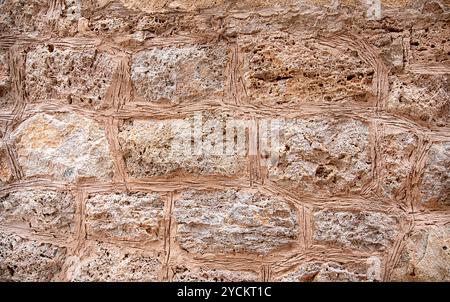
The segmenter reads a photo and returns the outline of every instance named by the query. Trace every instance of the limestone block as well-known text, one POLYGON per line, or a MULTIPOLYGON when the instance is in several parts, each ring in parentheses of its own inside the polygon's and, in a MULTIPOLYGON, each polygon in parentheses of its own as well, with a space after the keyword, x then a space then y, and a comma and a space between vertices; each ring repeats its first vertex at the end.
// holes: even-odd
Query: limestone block
POLYGON ((70 281, 87 282, 141 282, 158 281, 158 275, 161 268, 161 262, 160 255, 155 252, 145 252, 138 250, 133 250, 106 244, 92 243, 83 250, 81 256, 72 258, 72 265, 68 271, 68 278, 70 281))
POLYGON ((83 50, 78 50, 60 47, 49 43, 49 44, 39 46, 27 53, 26 64, 26 72, 25 83, 30 102, 56 100, 71 104, 98 109, 106 106, 105 99, 109 86, 111 85, 113 73, 117 64, 117 60, 109 54, 92 48, 88 48, 83 50))
POLYGON ((295 190, 314 192, 321 190, 326 192, 337 193, 359 192, 363 186, 369 182, 371 177, 371 163, 369 133, 369 128, 366 122, 348 118, 337 119, 324 116, 318 116, 307 119, 286 120, 280 127, 280 133, 285 136, 280 139, 284 144, 280 149, 278 161, 269 163, 269 179, 284 187, 295 190))
POLYGON ((303 263, 298 266, 293 270, 285 273, 275 278, 275 281, 286 282, 353 282, 376 281, 381 281, 381 272, 380 259, 374 256, 373 259, 369 258, 366 262, 341 263, 333 261, 323 262, 316 261, 303 263))
POLYGON ((4 143, 0 141, 0 187, 12 180, 13 176, 13 173, 11 169, 6 149, 4 143))
POLYGON ((420 185, 421 201, 424 205, 432 206, 430 205, 450 205, 450 173, 449 169, 450 165, 450 142, 436 143, 430 148, 423 172, 422 180, 420 185))
POLYGON ((386 102, 386 109, 393 113, 405 116, 420 123, 424 123, 428 126, 433 126, 444 127, 448 125, 448 120, 450 113, 450 75, 426 75, 400 74, 399 76, 390 76, 390 93, 386 102))
POLYGON ((26 177, 48 175, 60 180, 71 181, 88 178, 95 178, 101 180, 110 180, 113 173, 113 163, 109 151, 109 147, 104 128, 96 122, 92 120, 74 113, 60 113, 51 115, 39 113, 24 121, 13 133, 19 163, 26 177))
POLYGON ((138 193, 134 194, 120 193, 112 194, 100 194, 89 197, 86 202, 86 227, 88 236, 93 236, 99 238, 110 238, 119 240, 136 241, 152 241, 162 239, 164 231, 164 221, 163 217, 164 211, 164 198, 156 193, 150 194, 138 193))
POLYGON ((244 54, 244 76, 247 93, 250 102, 261 103, 274 106, 286 103, 306 103, 329 102, 337 103, 348 102, 369 102, 373 97, 372 89, 373 69, 366 63, 360 59, 355 51, 349 50, 345 52, 338 51, 330 47, 324 47, 317 41, 312 39, 300 40, 294 36, 279 33, 275 35, 256 37, 252 36, 243 38, 242 47, 244 54))
POLYGON ((31 282, 42 281, 58 281, 58 275, 61 271, 67 251, 66 247, 61 247, 48 243, 41 243, 37 241, 23 238, 17 235, 0 232, 0 281, 27 281, 31 282))
POLYGON ((380 212, 356 211, 323 210, 314 212, 313 217, 314 224, 313 239, 317 244, 329 244, 349 248, 354 248, 371 251, 384 250, 391 248, 396 236, 400 230, 397 218, 380 212))
POLYGON ((238 271, 223 269, 218 269, 206 267, 195 267, 191 268, 184 265, 179 265, 172 268, 174 276, 172 281, 177 282, 255 282, 260 280, 259 276, 255 272, 247 271, 238 271))
POLYGON ((74 232, 74 224, 75 205, 74 196, 67 192, 63 192, 37 189, 24 189, 19 191, 10 193, 4 193, 0 194, 0 224, 5 225, 12 225, 16 227, 29 228, 35 231, 42 232, 55 233, 61 235, 66 235, 74 232))
POLYGON ((253 190, 230 190, 209 192, 205 191, 184 191, 176 200, 173 214, 177 225, 177 232, 176 239, 181 248, 191 253, 201 254, 208 253, 243 253, 266 254, 295 243, 298 236, 298 224, 296 215, 297 211, 292 205, 280 198, 268 196, 253 190))
POLYGON ((205 97, 216 94, 222 94, 224 87, 224 81, 226 77, 225 68, 227 60, 227 48, 223 45, 212 46, 204 45, 188 45, 180 47, 175 46, 145 50, 137 53, 133 56, 131 68, 131 76, 138 100, 150 102, 169 102, 177 104, 189 98, 194 98, 205 97))
POLYGON ((226 130, 226 116, 205 116, 203 126, 199 126, 198 134, 193 129, 192 119, 150 120, 130 120, 123 125, 119 133, 119 141, 123 152, 124 158, 129 175, 134 178, 141 178, 174 174, 211 175, 233 176, 245 172, 245 150, 237 149, 229 154, 215 148, 211 144, 222 144, 225 137, 222 132, 226 130), (217 122, 216 126, 219 131, 206 127, 208 121, 217 122), (201 148, 197 150, 191 140, 198 141, 201 148), (206 141, 210 142, 210 145, 201 143, 206 141))
POLYGON ((416 231, 406 240, 406 244, 401 252, 399 260, 391 276, 391 280, 396 281, 450 281, 450 228, 444 227, 433 226, 428 228, 416 231))

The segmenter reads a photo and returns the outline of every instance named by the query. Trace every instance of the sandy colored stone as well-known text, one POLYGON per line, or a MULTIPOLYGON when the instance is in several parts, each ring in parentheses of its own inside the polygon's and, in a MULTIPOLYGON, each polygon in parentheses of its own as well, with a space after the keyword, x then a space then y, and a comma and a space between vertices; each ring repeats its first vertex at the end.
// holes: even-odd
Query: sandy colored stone
POLYGON ((4 282, 6 281, 25 282, 23 281, 34 282, 38 281, 42 282, 55 281, 59 279, 57 275, 61 272, 67 251, 66 248, 57 246, 49 243, 42 243, 32 240, 28 240, 17 235, 13 234, 9 234, 1 232, 0 235, 0 280, 4 282))
POLYGON ((226 116, 210 116, 204 116, 203 123, 199 127, 199 133, 194 133, 192 118, 164 120, 135 120, 127 121, 122 127, 119 133, 119 140, 129 175, 134 178, 168 175, 175 173, 181 174, 204 175, 214 175, 231 176, 241 173, 245 168, 245 150, 236 150, 229 154, 225 154, 218 147, 202 145, 197 151, 192 140, 200 142, 208 140, 211 144, 223 141, 224 136, 222 131, 213 131, 207 127, 208 121, 217 121, 217 129, 226 130, 226 116))
POLYGON ((446 227, 441 227, 431 227, 413 232, 407 240, 405 246, 400 255, 400 258, 391 276, 391 280, 396 281, 450 281, 450 228, 446 227))
POLYGON ((27 53, 26 64, 26 74, 25 83, 28 95, 31 101, 44 101, 57 100, 70 104, 95 108, 99 108, 107 106, 105 102, 106 93, 111 83, 113 73, 117 64, 117 60, 113 58, 110 54, 90 48, 82 50, 78 50, 62 47, 48 43, 49 44, 39 46, 27 53))
MULTIPOLYGON (((447 19, 442 21, 416 22, 411 30, 410 47, 410 60, 412 64, 431 64, 435 63, 442 64, 450 64, 450 58, 449 54, 450 50, 450 24, 447 19)), ((430 0, 429 5, 425 6, 425 9, 434 10, 430 0)), ((434 9, 439 9, 438 7, 434 6, 434 9)))
POLYGON ((381 272, 380 259, 376 257, 367 259, 367 262, 345 263, 340 263, 331 261, 327 262, 310 262, 301 264, 291 271, 285 273, 275 278, 275 281, 286 282, 356 282, 381 281, 381 272))
POLYGON ((78 20, 80 16, 80 0, 63 0, 55 2, 44 0, 4 0, 2 5, 0 5, 0 29, 6 32, 10 32, 16 34, 25 34, 34 37, 40 35, 48 35, 51 31, 59 36, 73 36, 77 31, 78 20))
POLYGON ((225 68, 227 57, 227 49, 222 45, 213 46, 203 45, 189 45, 180 47, 155 48, 138 52, 133 56, 131 68, 131 77, 137 96, 137 100, 141 100, 149 102, 164 102, 179 103, 194 97, 198 98, 223 92, 224 81, 226 77, 225 68))
POLYGON ((119 240, 136 241, 153 241, 162 239, 164 231, 164 198, 156 193, 150 194, 138 193, 134 194, 120 193, 112 194, 100 194, 92 196, 86 200, 86 228, 88 236, 94 236, 98 238, 110 238, 119 240))
POLYGON ((27 229, 28 228, 38 232, 62 234, 66 235, 74 232, 75 224, 74 220, 75 208, 75 203, 74 196, 67 192, 62 192, 47 190, 28 190, 24 189, 16 192, 0 194, 0 224, 5 225, 10 225, 27 229))
POLYGON ((18 155, 18 161, 23 170, 25 176, 49 175, 56 179, 68 181, 74 181, 85 178, 95 178, 99 180, 110 180, 113 174, 113 165, 106 136, 105 129, 95 121, 73 113, 47 114, 39 113, 26 120, 16 129, 12 135, 18 155))
POLYGON ((292 205, 280 198, 268 196, 253 190, 230 190, 209 192, 205 191, 185 191, 175 201, 173 215, 177 225, 177 232, 176 239, 181 248, 191 253, 201 254, 208 253, 243 253, 266 254, 295 243, 298 236, 298 224, 296 214, 296 210, 292 205))
POLYGON ((9 63, 9 53, 5 51, 0 50, 0 111, 11 111, 12 107, 14 104, 14 99, 11 93, 11 81, 9 63))
POLYGON ((327 210, 323 210, 313 213, 313 240, 318 244, 329 244, 349 248, 354 248, 372 251, 391 249, 396 236, 399 231, 398 219, 385 213, 364 211, 349 211, 327 210))
POLYGON ((407 180, 413 168, 414 160, 413 156, 418 142, 418 138, 415 134, 399 128, 387 127, 385 132, 380 139, 381 153, 381 169, 380 174, 381 178, 380 185, 382 193, 389 198, 400 200, 405 198, 407 186, 408 185, 407 180))
POLYGON ((13 176, 13 173, 11 169, 8 157, 7 149, 5 147, 4 143, 0 141, 0 187, 12 180, 13 176))
POLYGON ((269 168, 269 179, 284 187, 296 190, 315 192, 319 190, 337 193, 359 192, 363 186, 370 181, 371 165, 369 134, 369 129, 367 124, 359 120, 346 118, 337 119, 324 116, 319 116, 306 119, 287 120, 280 125, 281 140, 282 144, 279 153, 279 159, 270 163, 269 168))
POLYGON ((137 250, 130 250, 116 246, 106 244, 102 244, 95 242, 84 248, 80 257, 74 257, 71 259, 72 263, 68 270, 67 277, 70 281, 83 282, 141 282, 158 281, 158 275, 162 265, 160 255, 154 252, 145 252, 137 250))
POLYGON ((372 97, 372 82, 374 71, 370 66, 359 58, 357 52, 349 50, 343 51, 321 45, 316 39, 305 39, 300 42, 298 38, 284 33, 279 33, 261 37, 245 36, 242 46, 245 58, 244 65, 244 76, 247 93, 251 102, 261 103, 269 105, 278 105, 288 103, 341 102, 368 102, 372 97))
POLYGON ((259 275, 257 273, 249 271, 238 271, 222 269, 217 269, 206 267, 196 267, 190 268, 183 265, 179 265, 172 268, 173 276, 173 282, 253 282, 260 281, 259 275))
POLYGON ((420 185, 421 199, 422 204, 430 206, 434 204, 443 205, 450 205, 450 173, 449 169, 450 165, 450 142, 445 142, 436 144, 435 144, 430 148, 423 172, 422 180, 420 185))
POLYGON ((393 113, 400 114, 417 121, 420 123, 425 123, 433 126, 444 127, 448 125, 448 119, 450 115, 450 75, 419 75, 401 74, 399 75, 390 77, 390 93, 387 99, 386 104, 387 110, 393 113))

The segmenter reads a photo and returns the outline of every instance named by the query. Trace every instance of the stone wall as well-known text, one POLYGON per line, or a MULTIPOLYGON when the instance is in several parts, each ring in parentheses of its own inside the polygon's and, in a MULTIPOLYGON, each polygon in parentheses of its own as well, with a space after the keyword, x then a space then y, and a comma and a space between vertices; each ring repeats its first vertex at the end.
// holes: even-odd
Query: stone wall
POLYGON ((369 10, 375 1, 341 0, 143 1, 83 0, 1 0, 0 13, 0 281, 437 281, 450 280, 450 6, 449 0, 381 0, 381 14, 369 10), (205 148, 202 154, 188 157, 185 149, 170 150, 175 136, 192 141, 206 137, 222 138, 204 128, 198 133, 182 121, 190 121, 201 111, 203 123, 216 119, 221 130, 232 117, 254 125, 246 129, 244 147, 223 156, 205 148), (272 146, 251 138, 263 137, 263 120, 284 119, 278 129, 284 137, 274 159, 272 146))

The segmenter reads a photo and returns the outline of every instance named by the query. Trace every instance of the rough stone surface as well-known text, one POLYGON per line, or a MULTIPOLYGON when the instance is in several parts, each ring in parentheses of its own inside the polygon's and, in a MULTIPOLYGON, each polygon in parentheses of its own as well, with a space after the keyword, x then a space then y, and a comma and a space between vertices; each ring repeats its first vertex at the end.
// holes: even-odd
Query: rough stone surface
POLYGON ((74 231, 74 223, 75 205, 74 198, 70 193, 46 190, 21 190, 16 192, 0 194, 0 224, 5 225, 12 225, 21 226, 24 228, 30 228, 36 231, 44 231, 54 233, 66 234, 74 231))
POLYGON ((296 210, 287 202, 279 198, 266 196, 258 192, 241 190, 231 190, 211 192, 183 192, 175 202, 174 217, 177 223, 177 241, 181 248, 191 253, 245 253, 266 254, 272 251, 294 243, 298 236, 298 224, 296 216, 296 210))
POLYGON ((134 194, 116 193, 114 194, 101 194, 93 196, 87 199, 86 204, 86 227, 88 236, 92 235, 99 238, 111 238, 120 240, 137 241, 152 241, 162 239, 164 228, 164 222, 163 218, 164 210, 164 198, 156 194, 146 194, 140 193, 134 194))
POLYGON ((312 262, 301 264, 293 271, 283 274, 275 279, 275 281, 288 282, 350 282, 373 281, 380 281, 381 272, 380 272, 379 259, 375 257, 374 261, 370 261, 361 263, 348 263, 326 262, 312 262), (373 262, 375 265, 369 265, 373 262))
POLYGON ((87 282, 124 282, 122 281, 133 282, 158 281, 158 275, 162 265, 158 255, 154 253, 146 253, 134 250, 128 250, 104 244, 95 244, 84 249, 84 253, 81 258, 72 259, 73 262, 68 271, 68 279, 72 281, 87 282))
POLYGON ((245 37, 246 41, 242 41, 245 58, 244 76, 246 80, 246 87, 251 101, 265 103, 271 105, 278 105, 286 103, 307 103, 328 101, 337 103, 346 101, 369 102, 372 92, 372 81, 374 73, 373 69, 359 58, 357 51, 350 51, 340 52, 331 47, 325 47, 316 40, 308 39, 299 43, 298 37, 285 34, 264 36, 258 39, 253 36, 245 37))
POLYGON ((209 94, 219 93, 223 91, 223 83, 226 76, 225 71, 225 67, 227 56, 227 52, 225 46, 214 48, 206 45, 204 46, 194 46, 158 48, 142 51, 134 55, 131 70, 131 75, 138 99, 150 102, 166 102, 179 103, 193 97, 205 97, 209 94))
POLYGON ((386 196, 398 200, 405 199, 407 185, 407 180, 413 168, 414 161, 413 157, 415 149, 417 145, 418 139, 417 135, 400 129, 392 128, 387 128, 380 141, 382 158, 381 181, 380 185, 382 193, 386 196))
POLYGON ((450 173, 449 169, 450 165, 450 142, 435 144, 430 148, 427 160, 425 166, 420 187, 421 195, 421 202, 426 205, 436 204, 443 205, 450 205, 450 173))
POLYGON ((27 88, 27 92, 31 101, 46 101, 54 99, 70 104, 99 108, 104 104, 105 97, 107 90, 111 83, 116 63, 110 55, 104 52, 100 52, 95 49, 77 50, 61 48, 52 44, 48 44, 36 48, 27 53, 26 64, 26 75, 25 84, 27 88))
POLYGON ((237 282, 253 282, 260 281, 259 275, 254 272, 246 271, 236 271, 220 269, 216 269, 205 267, 201 267, 189 268, 183 265, 180 265, 172 268, 173 274, 174 274, 173 279, 174 282, 237 282))
MULTIPOLYGON (((204 175, 232 175, 240 173, 245 167, 245 161, 242 150, 236 150, 231 154, 223 154, 222 149, 218 150, 212 145, 221 143, 224 138, 222 131, 214 131, 206 128, 206 122, 211 119, 207 116, 198 134, 194 132, 192 124, 193 120, 189 118, 176 120, 139 120, 127 121, 123 126, 119 134, 119 141, 124 155, 124 159, 130 176, 137 178, 166 175, 173 173, 204 175), (198 153, 194 150, 195 146, 191 141, 199 141, 203 140, 210 140, 211 145, 204 144, 198 153)), ((225 117, 218 117, 219 129, 225 130, 225 117)))
POLYGON ((426 124, 441 127, 448 125, 448 118, 450 115, 450 77, 448 74, 444 75, 408 75, 402 74, 390 77, 390 94, 386 103, 387 110, 407 117, 426 124))
POLYGON ((448 263, 449 178, 450 54, 450 0, 441 0, 91 0, 0 0, 0 281, 232 281, 450 281, 448 263))
POLYGON ((104 128, 92 120, 73 113, 53 114, 36 114, 22 123, 13 133, 18 154, 19 162, 26 176, 49 175, 61 180, 72 181, 83 178, 96 178, 102 180, 107 180, 111 178, 113 173, 112 169, 113 165, 104 128))
POLYGON ((384 250, 391 247, 395 238, 399 231, 399 227, 396 218, 383 213, 373 212, 355 212, 328 210, 317 211, 313 214, 314 222, 313 239, 318 243, 327 243, 348 248, 352 247, 367 250, 384 250))
POLYGON ((7 151, 3 143, 1 141, 0 144, 0 187, 12 180, 13 177, 12 172, 8 158, 7 151))
POLYGON ((65 256, 67 251, 66 248, 57 246, 49 243, 42 243, 32 240, 25 239, 17 235, 0 232, 0 280, 3 281, 49 281, 56 280, 58 275, 61 271, 65 256))
POLYGON ((269 178, 283 186, 299 190, 313 192, 317 190, 326 190, 334 193, 339 192, 359 192, 363 186, 370 181, 371 162, 368 125, 359 120, 343 119, 338 120, 325 117, 307 119, 287 120, 279 131, 284 137, 284 146, 281 147, 279 161, 269 166, 269 178))
POLYGON ((420 230, 413 233, 407 240, 404 248, 400 255, 400 258, 392 274, 391 280, 398 281, 450 281, 450 228, 446 227, 431 227, 429 228, 420 230))

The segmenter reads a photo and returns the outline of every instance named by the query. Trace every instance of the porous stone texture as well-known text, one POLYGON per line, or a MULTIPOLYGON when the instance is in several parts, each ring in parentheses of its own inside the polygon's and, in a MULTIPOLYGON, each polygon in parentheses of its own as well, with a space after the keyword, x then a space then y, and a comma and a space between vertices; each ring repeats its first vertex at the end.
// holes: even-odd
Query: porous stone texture
POLYGON ((13 176, 9 161, 8 159, 7 150, 4 144, 0 141, 0 187, 12 180, 13 176))
POLYGON ((445 127, 448 123, 448 118, 450 114, 450 75, 446 74, 442 75, 417 75, 401 74, 390 78, 391 93, 387 100, 386 104, 387 110, 417 120, 422 123, 439 127, 445 127))
POLYGON ((174 215, 177 225, 177 241, 181 248, 191 253, 243 253, 266 254, 279 248, 295 243, 298 236, 298 225, 295 208, 287 202, 279 198, 267 196, 255 191, 237 190, 231 190, 211 192, 196 192, 190 191, 184 192, 176 199, 174 207, 174 215))
POLYGON ((179 265, 172 268, 173 276, 172 281, 177 282, 253 282, 260 281, 259 275, 254 272, 246 271, 236 271, 224 269, 217 269, 205 267, 200 267, 190 268, 183 265, 179 265))
POLYGON ((70 193, 46 190, 19 190, 21 191, 0 194, 0 225, 13 225, 31 229, 38 232, 66 234, 72 233, 74 229, 75 203, 74 198, 70 193))
POLYGON ((0 0, 0 280, 9 281, 376 281, 450 281, 448 251, 450 136, 450 0, 110 0, 0 0))
POLYGON ((349 263, 325 262, 309 262, 300 265, 291 271, 283 274, 276 278, 275 281, 284 282, 357 282, 380 281, 381 272, 381 268, 378 264, 380 259, 377 258, 373 259, 369 259, 365 262, 349 263))
POLYGON ((137 250, 129 250, 106 244, 94 244, 85 248, 81 257, 75 257, 71 259, 72 264, 67 273, 69 281, 86 282, 94 281, 97 282, 117 282, 128 281, 141 282, 158 281, 158 275, 161 269, 161 262, 160 257, 157 253, 151 252, 144 252, 137 250))
POLYGON ((43 175, 48 175, 60 180, 71 181, 86 178, 95 178, 101 180, 107 180, 111 178, 113 173, 113 164, 110 154, 108 142, 104 127, 92 120, 74 113, 50 114, 37 114, 24 121, 13 133, 19 163, 27 177, 43 175))
POLYGON ((10 110, 14 102, 13 97, 11 93, 11 82, 9 62, 9 56, 8 52, 0 50, 0 111, 10 110))
POLYGON ((400 259, 393 272, 392 280, 399 281, 450 281, 450 227, 430 227, 415 232, 409 236, 403 249, 400 255, 400 259))
POLYGON ((370 180, 371 164, 369 133, 369 126, 365 122, 354 119, 338 119, 322 116, 306 119, 288 120, 280 127, 280 132, 284 137, 284 145, 280 148, 278 161, 269 166, 269 179, 294 190, 301 190, 311 192, 318 190, 323 190, 335 193, 359 192, 370 180))
POLYGON ((50 281, 57 280, 57 275, 61 272, 67 251, 66 247, 60 247, 53 244, 40 242, 23 238, 18 235, 0 232, 0 281, 26 281, 30 282, 41 281, 50 281))
POLYGON ((246 80, 245 84, 251 102, 259 102, 271 105, 277 105, 289 103, 335 102, 368 102, 372 96, 372 83, 374 71, 368 64, 359 58, 357 51, 338 51, 334 48, 325 46, 314 39, 306 39, 299 44, 298 37, 290 35, 284 34, 257 37, 251 36, 244 36, 244 41, 241 42, 245 55, 244 76, 246 80))
POLYGON ((397 219, 384 213, 372 212, 356 212, 329 210, 323 210, 313 213, 313 219, 314 223, 313 230, 313 239, 318 243, 322 242, 350 248, 351 247, 367 250, 383 250, 391 247, 399 230, 397 219))
POLYGON ((434 145, 430 148, 426 162, 420 187, 421 197, 421 202, 426 205, 431 205, 433 204, 450 206, 450 173, 449 169, 450 165, 450 142, 445 142, 443 143, 434 145))
POLYGON ((27 53, 26 62, 26 74, 25 83, 30 101, 41 101, 58 100, 68 104, 98 108, 102 107, 104 103, 108 87, 111 85, 112 77, 117 62, 108 54, 104 52, 100 52, 95 49, 87 49, 79 50, 63 48, 52 44, 37 47, 27 53))
POLYGON ((242 173, 245 168, 245 150, 236 149, 230 154, 224 154, 223 149, 216 149, 219 144, 223 145, 226 116, 205 116, 197 132, 193 128, 193 118, 170 120, 136 120, 126 121, 119 132, 119 140, 128 172, 131 177, 138 178, 167 175, 173 173, 200 175, 218 175, 227 176, 242 173), (206 126, 209 120, 217 124, 215 129, 206 126), (195 141, 201 142, 200 149, 196 149, 195 141), (203 143, 208 140, 210 144, 203 143))
POLYGON ((415 149, 418 142, 418 138, 416 134, 400 129, 392 127, 387 127, 380 140, 381 152, 381 156, 380 160, 382 164, 380 187, 382 194, 396 200, 405 200, 408 183, 407 181, 413 168, 414 163, 415 149))
POLYGON ((86 204, 86 227, 88 236, 93 236, 99 238, 111 238, 120 240, 137 241, 152 241, 162 239, 164 230, 164 221, 163 217, 164 211, 164 198, 155 193, 151 194, 138 193, 136 194, 117 193, 113 194, 98 194, 87 199, 86 204))
POLYGON ((164 102, 179 103, 191 98, 207 97, 209 95, 222 92, 223 90, 225 76, 225 67, 227 56, 227 51, 225 47, 219 45, 213 47, 206 45, 193 46, 158 48, 142 51, 134 55, 131 67, 131 78, 137 94, 137 100, 141 99, 148 102, 164 102))

